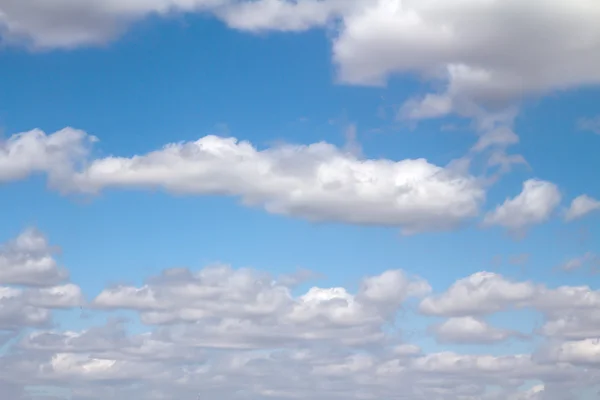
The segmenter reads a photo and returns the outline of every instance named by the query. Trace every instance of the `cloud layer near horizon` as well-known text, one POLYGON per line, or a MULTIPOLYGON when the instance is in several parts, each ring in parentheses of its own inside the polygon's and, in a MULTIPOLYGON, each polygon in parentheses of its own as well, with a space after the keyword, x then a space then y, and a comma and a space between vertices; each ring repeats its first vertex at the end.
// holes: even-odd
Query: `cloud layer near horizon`
POLYGON ((0 330, 6 349, 0 357, 0 390, 12 400, 25 398, 25 385, 69 389, 74 399, 129 398, 159 399, 203 396, 233 399, 257 396, 271 398, 384 399, 401 390, 405 399, 563 399, 573 395, 572 390, 590 387, 600 378, 600 346, 595 339, 600 335, 600 319, 593 316, 600 305, 600 293, 586 286, 550 288, 532 281, 517 282, 491 272, 480 272, 459 280, 445 291, 435 293, 424 278, 410 276, 398 269, 365 278, 354 293, 342 287, 311 287, 299 293, 290 279, 250 269, 235 269, 225 265, 212 265, 199 270, 181 268, 164 270, 159 276, 148 277, 144 286, 113 286, 86 300, 53 255, 55 249, 41 232, 29 228, 0 249, 0 330), (398 311, 416 302, 420 304, 415 311, 423 317, 435 314, 430 331, 441 344, 490 344, 510 340, 531 340, 536 335, 542 342, 533 354, 492 355, 446 352, 427 353, 409 340, 398 311), (82 331, 66 331, 52 325, 52 309, 77 308, 81 306, 96 314, 124 310, 138 314, 142 324, 132 332, 124 320, 109 317, 107 324, 92 324, 82 331), (528 308, 544 316, 545 323, 533 332, 520 332, 491 325, 485 318, 493 314, 515 308, 528 308), (39 286, 40 277, 54 276, 59 286, 39 286), (520 385, 532 380, 542 382, 530 390, 520 385), (15 277, 14 268, 19 268, 20 275, 15 277))

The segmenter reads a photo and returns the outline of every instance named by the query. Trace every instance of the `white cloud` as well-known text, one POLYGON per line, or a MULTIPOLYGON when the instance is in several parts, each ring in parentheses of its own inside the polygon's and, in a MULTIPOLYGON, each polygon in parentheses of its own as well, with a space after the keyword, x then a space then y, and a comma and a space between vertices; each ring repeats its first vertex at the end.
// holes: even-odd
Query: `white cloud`
POLYGON ((332 221, 355 224, 398 226, 407 234, 426 231, 451 229, 478 214, 485 192, 476 178, 434 165, 423 159, 410 159, 398 161, 383 159, 362 159, 326 143, 317 143, 306 146, 286 145, 259 151, 248 142, 214 136, 206 136, 194 142, 168 144, 161 149, 150 153, 131 157, 110 157, 93 160, 82 159, 90 141, 97 140, 80 131, 68 129, 49 135, 38 131, 12 136, 5 159, 6 171, 17 170, 21 172, 6 175, 14 179, 36 171, 48 172, 52 186, 64 191, 95 193, 105 188, 160 188, 171 192, 193 195, 220 195, 240 197, 246 205, 263 206, 268 212, 299 217, 314 221, 332 221))
POLYGON ((581 195, 572 200, 572 201, 564 216, 565 220, 569 222, 583 217, 588 214, 600 210, 600 201, 597 200, 587 195, 581 195))
POLYGON ((478 272, 466 278, 458 280, 444 293, 427 297, 420 302, 419 311, 427 315, 435 315, 453 317, 465 317, 488 314, 504 310, 509 308, 528 304, 537 296, 539 288, 531 282, 512 282, 498 274, 489 272, 478 272))
POLYGON ((535 179, 531 179, 524 182, 522 192, 517 196, 511 199, 507 199, 504 203, 486 215, 483 221, 485 225, 500 225, 514 232, 521 232, 529 226, 547 221, 561 201, 561 195, 557 186, 550 182, 535 179))
POLYGON ((376 0, 369 6, 347 14, 344 19, 344 28, 334 43, 334 59, 339 66, 341 79, 353 83, 382 83, 390 75, 396 73, 416 73, 447 82, 446 92, 434 95, 453 104, 453 108, 465 107, 470 103, 501 105, 523 96, 583 85, 600 83, 600 74, 595 67, 600 61, 589 53, 600 54, 600 30, 596 22, 600 16, 600 5, 593 0, 579 0, 567 3, 555 0, 516 1, 452 1, 376 0))
POLYGON ((486 344, 503 341, 515 335, 515 332, 510 331, 493 327, 485 321, 474 317, 466 316, 468 317, 459 317, 451 318, 438 325, 434 326, 434 330, 437 340, 442 343, 475 344, 486 344))
POLYGON ((0 23, 3 27, 4 41, 27 42, 38 48, 72 47, 105 43, 118 37, 133 23, 151 15, 166 17, 177 12, 208 12, 223 20, 232 28, 248 31, 301 31, 317 27, 330 27, 332 22, 338 22, 333 40, 333 59, 339 70, 339 79, 344 82, 359 84, 382 84, 392 74, 417 74, 446 84, 446 91, 425 96, 418 117, 431 117, 479 104, 490 106, 502 105, 524 96, 542 94, 550 91, 600 83, 600 73, 596 67, 600 62, 600 30, 596 21, 600 18, 600 7, 595 0, 577 0, 566 3, 558 0, 511 1, 440 0, 424 1, 408 0, 270 0, 248 1, 218 0, 109 0, 101 2, 93 0, 1 0, 0 5, 0 23))
POLYGON ((23 231, 15 238, 0 246, 0 331, 18 331, 25 327, 39 327, 48 325, 51 321, 51 309, 60 309, 76 307, 84 304, 85 300, 80 288, 76 285, 66 282, 69 275, 67 270, 59 265, 53 257, 57 249, 50 246, 46 237, 40 232, 31 228, 23 231))
POLYGON ((600 365, 600 338, 590 338, 577 341, 568 341, 550 347, 545 351, 549 353, 548 356, 558 362, 564 362, 579 365, 586 365, 595 366, 600 365))
POLYGON ((27 229, 20 234, 17 238, 6 243, 0 247, 0 284, 9 285, 31 285, 40 286, 53 285, 65 281, 68 277, 68 272, 60 266, 53 256, 56 253, 57 249, 50 246, 45 236, 40 232, 34 229, 27 229))
POLYGON ((586 264, 591 263, 598 260, 595 254, 591 252, 586 252, 586 253, 578 257, 571 258, 558 266, 558 269, 568 272, 578 270, 585 266, 586 264))
POLYGON ((162 332, 169 337, 203 346, 232 347, 256 347, 269 341, 284 344, 299 338, 310 340, 338 340, 349 343, 377 341, 384 337, 380 326, 392 320, 406 297, 423 295, 430 290, 429 285, 420 279, 411 279, 400 271, 388 271, 378 276, 366 278, 357 294, 348 293, 343 287, 325 288, 313 287, 304 294, 297 297, 292 296, 289 288, 276 283, 268 276, 249 270, 235 270, 226 266, 213 266, 194 273, 187 270, 168 270, 141 288, 123 286, 105 290, 99 294, 93 303, 96 307, 112 309, 118 308, 140 310, 143 323, 154 325, 176 325, 172 327, 165 327, 162 332), (338 336, 343 329, 345 336, 338 336), (177 325, 183 322, 193 325, 177 325))
POLYGON ((52 134, 48 135, 37 129, 13 135, 7 141, 0 141, 0 183, 8 182, 23 179, 35 173, 47 173, 51 181, 59 181, 65 175, 69 175, 74 164, 81 160, 87 155, 88 145, 97 139, 82 131, 70 128, 65 128, 52 134))
MULTIPOLYGON (((517 335, 514 331, 494 328, 477 316, 527 305, 546 316, 546 324, 540 332, 548 338, 545 347, 535 354, 511 354, 507 348, 495 348, 495 354, 463 354, 451 351, 429 352, 414 343, 398 341, 408 326, 393 323, 408 298, 426 295, 432 290, 427 282, 395 269, 363 279, 354 293, 345 287, 313 287, 299 294, 264 272, 217 265, 196 271, 173 268, 147 280, 141 288, 123 286, 104 290, 95 300, 95 307, 120 308, 139 314, 148 325, 135 324, 135 334, 124 321, 112 320, 103 326, 82 322, 88 328, 73 331, 51 326, 51 308, 79 307, 81 290, 73 284, 47 287, 0 288, 0 330, 12 330, 2 338, 6 351, 0 355, 0 390, 17 400, 21 389, 51 385, 55 394, 68 389, 73 398, 89 400, 107 398, 122 400, 133 398, 155 399, 207 397, 231 400, 243 397, 261 398, 362 399, 390 398, 400 393, 408 400, 444 399, 455 400, 475 399, 479 400, 530 399, 549 390, 556 395, 553 399, 575 398, 578 389, 591 387, 600 377, 596 348, 592 335, 598 332, 600 294, 588 287, 561 287, 553 289, 529 282, 511 282, 498 275, 482 272, 458 281, 444 293, 424 298, 420 308, 424 313, 451 317, 434 329, 440 343, 495 343, 517 335), (518 388, 531 380, 541 383, 531 390, 518 388), (586 314, 594 320, 589 323, 584 320, 586 314)), ((45 241, 28 240, 30 248, 44 248, 45 241)))

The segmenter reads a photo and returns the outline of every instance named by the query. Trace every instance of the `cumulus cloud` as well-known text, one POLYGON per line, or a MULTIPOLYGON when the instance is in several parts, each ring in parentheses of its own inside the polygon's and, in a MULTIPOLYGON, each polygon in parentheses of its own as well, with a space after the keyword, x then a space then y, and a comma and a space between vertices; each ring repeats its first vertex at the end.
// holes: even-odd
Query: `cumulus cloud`
POLYGON ((49 135, 38 129, 12 135, 6 140, 0 142, 0 183, 4 183, 22 179, 36 173, 46 173, 52 182, 60 180, 63 176, 68 175, 73 167, 87 155, 89 144, 97 139, 83 131, 70 128, 65 128, 49 135))
POLYGON ((517 306, 528 304, 539 294, 539 288, 531 282, 513 282, 496 273, 488 272, 478 272, 466 278, 460 279, 453 284, 446 292, 430 296, 423 299, 419 306, 419 311, 427 315, 433 315, 453 317, 465 317, 489 314, 517 306))
POLYGON ((262 345, 266 342, 276 342, 283 346, 300 338, 316 340, 338 340, 349 343, 377 341, 384 337, 380 327, 387 322, 393 321, 395 314, 407 297, 425 295, 430 289, 429 284, 419 279, 411 279, 400 270, 390 270, 378 276, 366 278, 357 294, 348 293, 344 288, 325 288, 313 287, 300 297, 293 297, 289 288, 276 283, 267 275, 263 275, 251 270, 235 270, 227 266, 212 266, 195 273, 188 270, 168 270, 141 288, 122 286, 105 290, 92 302, 94 306, 107 309, 135 309, 140 311, 142 322, 151 325, 165 325, 161 333, 173 339, 193 342, 196 346, 239 347, 253 347, 262 345))
POLYGON ((539 224, 548 220, 561 201, 561 194, 557 186, 550 182, 534 179, 530 179, 523 183, 522 192, 514 198, 508 199, 494 210, 488 213, 483 220, 484 225, 499 225, 504 227, 513 232, 521 232, 528 227, 535 224, 539 224))
POLYGON ((4 41, 28 44, 38 48, 72 48, 78 46, 103 44, 120 36, 135 22, 152 15, 167 17, 174 13, 209 13, 221 19, 230 27, 246 31, 301 31, 319 27, 330 27, 333 21, 336 31, 332 43, 334 63, 338 66, 340 81, 356 84, 382 84, 393 74, 416 74, 445 83, 446 89, 439 93, 431 93, 422 99, 418 117, 438 116, 473 104, 500 105, 525 96, 586 85, 600 84, 600 73, 596 67, 600 62, 600 29, 597 24, 600 14, 600 7, 595 0, 577 0, 566 3, 556 0, 512 1, 480 1, 352 0, 261 0, 245 1, 223 0, 109 0, 100 2, 95 0, 24 0, 20 1, 2 0, 0 4, 0 20, 4 41))
POLYGON ((106 188, 136 188, 161 189, 176 193, 192 195, 219 195, 240 197, 246 205, 261 206, 269 212, 303 218, 313 221, 331 221, 356 224, 398 226, 407 234, 426 231, 451 229, 478 215, 479 208, 485 197, 485 192, 477 178, 432 164, 424 159, 389 160, 359 158, 332 145, 322 142, 309 145, 284 145, 258 151, 250 142, 214 136, 206 136, 194 142, 168 144, 161 149, 149 153, 128 157, 84 158, 90 142, 98 140, 79 131, 67 129, 49 135, 36 131, 15 135, 9 139, 3 162, 7 171, 19 171, 4 175, 15 179, 37 171, 48 173, 52 186, 62 191, 96 193, 106 188))
MULTIPOLYGON (((554 289, 529 282, 513 282, 495 274, 482 272, 455 282, 446 292, 434 295, 428 282, 395 269, 364 278, 353 292, 345 287, 313 287, 299 293, 292 289, 296 280, 276 279, 264 272, 217 265, 194 271, 182 268, 165 270, 139 287, 123 286, 105 288, 91 304, 97 313, 120 309, 139 314, 142 324, 132 326, 122 319, 112 319, 100 326, 91 320, 84 329, 70 330, 52 325, 51 309, 80 306, 81 290, 73 284, 0 288, 0 331, 4 350, 0 355, 0 390, 12 400, 33 398, 29 391, 38 387, 40 394, 67 396, 78 399, 127 398, 159 399, 204 397, 229 399, 254 398, 375 399, 392 397, 400 393, 408 400, 444 399, 455 400, 537 399, 550 384, 556 399, 576 398, 579 389, 591 387, 600 377, 596 345, 591 335, 598 332, 600 294, 588 287, 563 286, 554 289), (548 339, 544 347, 534 354, 463 354, 451 351, 429 352, 414 343, 400 341, 406 327, 397 320, 398 312, 411 297, 427 296, 419 306, 422 313, 450 317, 433 328, 438 340, 445 345, 501 342, 518 333, 490 326, 481 316, 515 307, 530 307, 546 316, 546 324, 539 332, 548 339), (525 383, 533 381, 543 382, 531 389, 521 389, 525 383)), ((29 248, 45 248, 44 240, 28 240, 29 248)))
POLYGON ((587 195, 581 195, 572 200, 569 208, 566 211, 564 215, 564 219, 568 222, 581 218, 593 212, 600 210, 600 201, 593 198, 587 195))
POLYGON ((15 239, 11 240, 0 247, 0 284, 5 285, 19 285, 42 286, 53 285, 64 281, 69 278, 67 270, 59 265, 54 256, 58 248, 53 248, 48 242, 46 237, 36 229, 27 229, 20 234, 15 239))
POLYGON ((450 318, 442 323, 434 326, 433 329, 437 340, 442 343, 475 344, 487 344, 504 341, 513 336, 518 336, 515 332, 508 330, 496 328, 481 319, 468 316, 466 317, 458 317, 450 318))
POLYGON ((17 331, 27 327, 42 327, 51 324, 52 309, 65 309, 83 305, 85 301, 82 291, 77 285, 67 282, 68 276, 67 270, 59 265, 53 256, 57 249, 50 246, 46 237, 36 229, 26 229, 17 236, 0 246, 0 331, 17 331))
POLYGON ((429 104, 436 115, 444 114, 453 109, 468 107, 472 102, 490 106, 501 105, 523 96, 583 85, 600 83, 600 75, 594 66, 600 61, 585 53, 592 51, 599 55, 600 35, 596 22, 600 14, 600 7, 594 0, 582 0, 568 3, 552 0, 539 0, 525 3, 517 1, 441 1, 380 0, 345 16, 343 30, 333 44, 335 61, 339 65, 341 79, 353 83, 381 83, 393 73, 418 73, 447 83, 446 91, 424 97, 422 104, 429 104))

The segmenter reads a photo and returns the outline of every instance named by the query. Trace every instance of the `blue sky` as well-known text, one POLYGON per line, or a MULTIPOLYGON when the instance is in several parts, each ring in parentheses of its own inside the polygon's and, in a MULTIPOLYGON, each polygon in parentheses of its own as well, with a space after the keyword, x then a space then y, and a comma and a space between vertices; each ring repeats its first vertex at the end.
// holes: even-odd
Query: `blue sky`
POLYGON ((20 336, 1 353, 0 386, 16 399, 43 398, 24 390, 39 387, 49 397, 63 399, 60 388, 68 388, 78 400, 114 395, 113 390, 140 398, 185 398, 202 389, 212 398, 237 399, 243 391, 256 398, 333 397, 345 395, 336 385, 348 379, 356 397, 390 398, 403 378, 416 383, 410 400, 436 395, 441 399, 588 399, 572 387, 590 387, 599 374, 600 347, 591 341, 600 330, 600 317, 584 322, 600 303, 598 264, 600 226, 599 139, 600 76, 592 69, 600 60, 600 31, 588 18, 600 12, 595 2, 580 0, 565 14, 555 0, 538 0, 533 8, 494 1, 482 8, 469 2, 448 1, 447 16, 440 17, 441 4, 416 5, 409 1, 323 1, 321 6, 277 0, 249 3, 168 1, 170 14, 155 2, 128 1, 102 9, 87 0, 80 4, 58 2, 48 10, 29 0, 18 6, 0 0, 0 59, 0 207, 5 210, 0 227, 0 287, 22 290, 18 301, 0 294, 0 332, 20 336), (208 332, 232 321, 259 324, 245 306, 255 301, 258 307, 274 307, 269 317, 279 321, 271 345, 255 338, 255 327, 219 346, 208 332), (200 272, 217 264, 234 268, 217 274, 220 301, 185 298, 185 280, 171 283, 162 270, 185 267, 195 272, 199 291, 211 280, 200 272), (33 332, 75 331, 94 340, 121 334, 110 321, 119 316, 130 318, 125 335, 130 347, 107 338, 109 349, 64 341, 44 349, 33 332), (143 353, 147 333, 174 352, 203 354, 183 364, 172 354, 160 359, 131 359, 134 343, 143 353), (459 377, 443 378, 455 389, 448 391, 426 384, 450 362, 442 357, 462 358, 473 367, 459 377), (225 144, 225 137, 251 143, 254 149, 232 146, 212 164, 187 153, 225 144), (144 305, 127 290, 148 283, 155 294, 174 285, 174 294, 144 305), (476 44, 464 36, 484 29, 478 23, 456 17, 465 13, 489 19, 491 32, 476 44), (72 148, 63 144, 41 145, 65 128, 78 133, 72 148), (44 304, 49 289, 67 282, 72 285, 58 305, 44 304), (421 347, 412 360, 389 355, 400 342, 421 347), (554 53, 545 50, 548 25, 564 33, 554 53), (506 9, 525 15, 514 32, 502 27, 506 9), (289 378, 248 378, 253 368, 278 369, 289 378), (478 369, 487 362, 515 366, 493 378, 478 369), (302 375, 308 369, 311 388, 289 382, 290 370, 302 375), (182 376, 208 359, 211 366, 188 383, 182 376), (247 359, 280 350, 283 358, 270 358, 257 368, 247 359), (371 357, 331 375, 351 354, 371 357), (270 279, 274 281, 266 293, 239 300, 270 279), (296 285, 284 283, 299 270, 312 271, 296 285), (360 328, 359 342, 375 331, 384 335, 369 343, 352 343, 360 328), (386 182, 374 189, 362 181, 361 173, 386 182), (227 370, 223 365, 232 360, 246 359, 245 366, 227 370), (171 143, 180 151, 170 158, 159 151, 171 143), (68 269, 69 278, 53 281, 59 265, 68 269), (15 316, 49 312, 42 322, 15 316), (394 362, 403 367, 389 376, 380 371, 394 362), (344 288, 352 299, 331 294, 326 288, 344 288), (444 22, 453 36, 448 40, 435 29, 444 22), (330 300, 308 300, 313 287, 330 300), (217 383, 219 375, 236 382, 230 389, 217 383), (327 174, 338 174, 332 190, 326 187, 327 174), (305 336, 284 339, 290 326, 305 336), (183 333, 203 343, 194 345, 176 335, 183 333), (194 145, 213 134, 218 142, 194 145), (310 350, 309 361, 291 355, 310 350), (23 364, 24 357, 35 359, 39 366, 23 364), (491 386, 502 387, 499 395, 487 393, 491 386), (285 301, 279 298, 283 286, 290 292, 285 301), (529 31, 525 24, 540 26, 540 32, 529 31), (397 329, 381 328, 396 319, 397 329), (39 129, 38 136, 17 135, 39 129), (501 169, 492 163, 509 158, 501 169), (101 335, 92 329, 108 324, 101 335), (312 334, 323 339, 307 343, 312 334))

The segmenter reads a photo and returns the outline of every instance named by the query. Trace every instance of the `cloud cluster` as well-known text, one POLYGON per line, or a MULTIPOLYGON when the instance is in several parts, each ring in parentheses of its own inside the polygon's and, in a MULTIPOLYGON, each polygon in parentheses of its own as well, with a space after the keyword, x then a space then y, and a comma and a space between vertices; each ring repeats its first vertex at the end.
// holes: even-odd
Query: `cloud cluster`
MULTIPOLYGON (((9 182, 40 173, 46 174, 51 187, 64 193, 95 194, 107 188, 139 188, 164 190, 175 194, 232 196, 241 199, 244 205, 264 208, 267 212, 315 221, 328 221, 352 224, 400 227, 405 234, 453 229, 477 217, 485 200, 486 186, 484 180, 452 166, 437 166, 424 159, 407 159, 398 161, 386 159, 366 159, 324 142, 307 145, 282 145, 260 150, 247 141, 208 135, 193 142, 171 143, 156 151, 129 157, 110 156, 96 159, 90 158, 91 145, 99 139, 80 130, 66 128, 51 134, 36 130, 13 135, 0 145, 0 182, 9 182)), ((556 185, 550 182, 533 179, 524 182, 522 193, 499 206, 484 217, 484 225, 500 225, 514 232, 520 232, 531 226, 547 221, 561 202, 561 195, 556 185)), ((568 221, 582 217, 598 208, 596 200, 584 195, 574 199, 564 218, 568 221)))
POLYGON ((594 0, 577 0, 566 3, 558 0, 511 1, 439 0, 428 1, 408 0, 189 0, 105 0, 1 0, 0 5, 0 23, 3 39, 8 42, 27 43, 38 48, 73 47, 106 43, 122 34, 134 23, 151 15, 166 17, 174 13, 209 13, 221 19, 232 28, 247 31, 302 31, 317 27, 328 28, 333 24, 336 30, 332 44, 334 62, 339 68, 339 80, 355 84, 381 84, 392 74, 418 74, 433 80, 445 82, 446 90, 428 95, 416 103, 420 109, 429 111, 420 115, 433 116, 459 110, 465 111, 474 105, 496 106, 530 95, 600 83, 600 73, 596 67, 600 62, 600 29, 597 22, 600 17, 600 5, 594 0))
MULTIPOLYGON (((236 399, 254 398, 377 399, 401 395, 408 400, 443 399, 453 400, 554 399, 574 398, 600 379, 600 346, 594 337, 600 334, 600 314, 595 313, 600 303, 600 293, 587 287, 549 287, 531 282, 514 282, 497 274, 481 272, 458 281, 444 292, 434 294, 426 280, 395 269, 363 279, 354 293, 343 287, 312 287, 299 294, 288 279, 279 280, 261 271, 216 265, 195 271, 181 268, 164 270, 159 276, 149 277, 141 287, 119 286, 105 288, 89 303, 90 311, 99 315, 124 310, 138 314, 141 322, 134 325, 118 318, 109 318, 104 325, 90 322, 85 330, 66 330, 51 326, 51 309, 79 306, 84 301, 76 285, 65 283, 61 286, 44 285, 40 277, 68 277, 53 260, 50 267, 26 269, 19 281, 35 282, 35 286, 13 284, 0 288, 0 331, 5 350, 0 355, 0 389, 7 400, 33 399, 34 388, 45 398, 99 399, 103 398, 126 399, 211 398, 236 399), (431 322, 430 331, 441 345, 482 344, 490 345, 516 337, 527 341, 527 336, 515 329, 496 328, 484 319, 489 315, 514 308, 529 307, 545 316, 545 324, 534 333, 546 339, 536 352, 511 354, 505 347, 502 354, 469 354, 454 350, 427 352, 417 344, 401 340, 409 326, 397 318, 401 309, 419 297, 421 318, 431 315, 448 318, 440 323, 431 322), (541 383, 531 387, 525 385, 533 380, 541 383)), ((32 266, 54 251, 41 233, 29 229, 3 247, 3 259, 32 266)), ((8 261, 0 270, 10 270, 8 261)))
POLYGON ((11 332, 24 327, 40 327, 47 326, 51 321, 51 310, 76 307, 84 303, 83 294, 78 286, 67 282, 68 274, 66 270, 59 266, 53 255, 56 250, 51 247, 45 237, 38 231, 31 229, 23 232, 19 236, 0 247, 0 331, 11 332))

